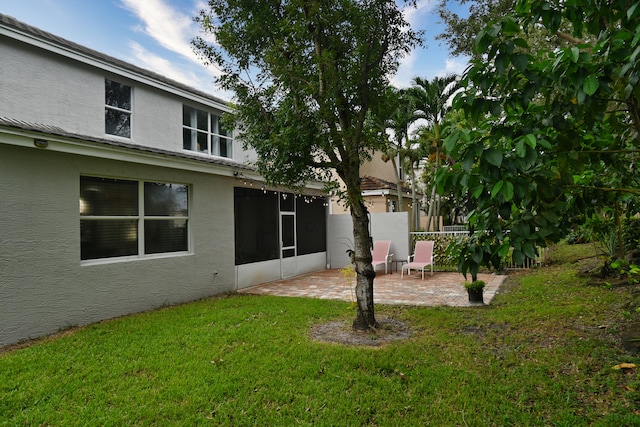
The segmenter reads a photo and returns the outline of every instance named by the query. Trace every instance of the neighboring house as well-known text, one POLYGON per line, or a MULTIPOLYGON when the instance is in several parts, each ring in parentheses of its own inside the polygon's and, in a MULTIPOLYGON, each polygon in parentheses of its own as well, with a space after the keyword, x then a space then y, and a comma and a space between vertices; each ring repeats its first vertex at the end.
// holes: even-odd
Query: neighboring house
MULTIPOLYGON (((384 180, 376 177, 368 176, 361 177, 361 188, 364 199, 370 212, 374 213, 385 212, 399 212, 398 201, 397 183, 384 180)), ((413 210, 411 195, 411 189, 407 186, 403 184, 401 187, 403 200, 403 211, 409 212, 409 217, 411 217, 413 210)))
MULTIPOLYGON (((360 169, 361 181, 361 190, 365 205, 371 213, 400 212, 399 198, 402 197, 402 212, 409 212, 409 218, 412 218, 413 213, 412 190, 403 182, 401 186, 401 194, 398 194, 397 177, 392 162, 383 160, 381 153, 376 153, 371 160, 363 164, 360 169)), ((345 214, 349 212, 336 197, 332 202, 332 213, 337 214, 345 214)), ((418 201, 422 200, 422 194, 418 194, 418 201)))
POLYGON ((58 37, 0 13, 0 346, 51 333, 65 328, 186 301, 327 267, 327 204, 319 185, 300 195, 265 187, 249 163, 255 158, 220 121, 222 114, 231 110, 224 101, 148 71, 58 37))

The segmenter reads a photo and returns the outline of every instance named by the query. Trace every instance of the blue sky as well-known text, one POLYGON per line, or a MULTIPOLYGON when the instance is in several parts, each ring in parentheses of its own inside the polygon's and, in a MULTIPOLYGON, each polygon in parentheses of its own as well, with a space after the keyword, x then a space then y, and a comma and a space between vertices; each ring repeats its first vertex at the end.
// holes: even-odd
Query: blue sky
MULTIPOLYGON (((199 33, 199 29, 192 19, 207 3, 202 0, 0 0, 0 13, 12 16, 21 21, 77 43, 153 71, 198 89, 230 100, 230 95, 222 93, 215 88, 213 81, 216 69, 208 69, 203 66, 191 49, 190 40, 199 33)), ((426 34, 425 47, 415 51, 405 59, 398 73, 391 82, 398 87, 408 87, 415 76, 431 79, 435 76, 454 72, 460 74, 466 66, 466 58, 454 58, 449 55, 447 49, 433 38, 444 28, 438 23, 439 19, 434 11, 435 0, 419 0, 417 9, 407 10, 407 19, 415 29, 424 30, 426 34)))

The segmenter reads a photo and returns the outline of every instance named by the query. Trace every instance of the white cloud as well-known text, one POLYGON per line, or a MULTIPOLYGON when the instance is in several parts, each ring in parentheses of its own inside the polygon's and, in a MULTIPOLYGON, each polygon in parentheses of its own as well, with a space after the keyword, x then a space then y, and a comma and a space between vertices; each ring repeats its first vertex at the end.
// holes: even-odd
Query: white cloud
POLYGON ((403 88, 410 87, 412 79, 417 75, 414 67, 415 63, 418 58, 419 52, 414 50, 411 54, 406 57, 401 63, 398 69, 396 74, 392 77, 391 82, 392 85, 398 88, 403 88))
POLYGON ((192 49, 191 40, 199 33, 199 25, 192 20, 198 11, 206 7, 206 3, 198 0, 190 12, 184 6, 179 10, 171 6, 167 0, 120 0, 122 6, 136 17, 141 22, 134 30, 148 36, 160 46, 172 53, 159 53, 157 47, 143 46, 141 41, 132 41, 128 43, 135 63, 142 67, 197 89, 229 99, 229 94, 224 94, 217 91, 213 83, 213 77, 222 74, 218 68, 211 66, 205 66, 202 61, 192 49), (175 54, 195 64, 197 68, 184 63, 180 65, 179 58, 170 59, 175 54))
POLYGON ((177 65, 169 60, 149 51, 138 43, 131 41, 129 45, 133 55, 129 62, 134 63, 143 68, 150 70, 168 78, 184 84, 191 87, 216 96, 225 100, 231 100, 233 97, 232 93, 220 90, 214 85, 212 73, 204 69, 201 74, 196 73, 192 67, 182 65, 177 65), (191 70, 186 73, 185 70, 191 70))
POLYGON ((133 13, 141 22, 140 31, 154 39, 160 45, 164 48, 176 53, 196 63, 202 64, 194 52, 190 43, 193 38, 198 34, 198 25, 193 21, 193 17, 185 13, 172 7, 164 0, 120 0, 123 7, 133 13))
POLYGON ((406 6, 403 11, 405 18, 410 25, 415 28, 423 23, 424 16, 430 13, 435 7, 437 3, 433 0, 421 0, 417 2, 417 7, 410 6, 406 6))
POLYGON ((468 58, 464 57, 450 57, 445 60, 445 67, 441 72, 437 73, 438 76, 442 76, 452 74, 462 75, 466 69, 468 65, 468 58))
POLYGON ((142 67, 153 71, 163 76, 194 87, 200 84, 199 80, 192 72, 188 73, 183 72, 183 68, 176 67, 172 62, 165 58, 159 56, 147 50, 143 46, 136 42, 130 41, 129 47, 133 53, 136 64, 142 67))

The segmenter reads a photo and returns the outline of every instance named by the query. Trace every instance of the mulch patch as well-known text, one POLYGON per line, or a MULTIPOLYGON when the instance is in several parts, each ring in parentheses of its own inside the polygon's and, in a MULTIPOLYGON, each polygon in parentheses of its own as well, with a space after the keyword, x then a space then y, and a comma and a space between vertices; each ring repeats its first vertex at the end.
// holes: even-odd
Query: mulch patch
POLYGON ((379 324, 379 328, 366 331, 358 331, 353 329, 352 324, 353 320, 344 320, 334 321, 314 326, 310 333, 311 338, 317 341, 352 346, 360 346, 379 347, 391 342, 408 339, 413 335, 413 331, 410 326, 399 320, 382 316, 376 316, 379 324))

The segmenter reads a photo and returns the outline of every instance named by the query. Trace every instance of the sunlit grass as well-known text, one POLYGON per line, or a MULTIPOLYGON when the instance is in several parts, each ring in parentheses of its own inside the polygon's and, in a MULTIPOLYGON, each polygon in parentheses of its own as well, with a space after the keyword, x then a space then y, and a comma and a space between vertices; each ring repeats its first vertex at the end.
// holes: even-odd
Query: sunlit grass
POLYGON ((351 304, 336 301, 237 295, 219 297, 91 325, 19 350, 0 354, 0 425, 288 425, 466 425, 473 426, 520 425, 640 425, 640 383, 637 370, 625 371, 612 369, 619 362, 639 363, 638 357, 623 352, 617 334, 636 319, 622 308, 632 288, 611 289, 585 285, 568 263, 555 263, 549 267, 511 275, 507 291, 498 295, 488 308, 417 308, 377 306, 377 313, 406 321, 414 329, 414 337, 375 349, 320 343, 309 338, 312 325, 355 316, 351 304))

